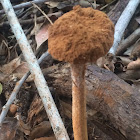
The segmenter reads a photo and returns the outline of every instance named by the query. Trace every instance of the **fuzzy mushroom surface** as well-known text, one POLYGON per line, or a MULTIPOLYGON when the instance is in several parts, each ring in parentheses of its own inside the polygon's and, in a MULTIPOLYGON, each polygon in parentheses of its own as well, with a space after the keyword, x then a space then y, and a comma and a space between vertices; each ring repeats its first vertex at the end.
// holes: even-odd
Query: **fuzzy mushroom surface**
POLYGON ((82 61, 87 62, 93 61, 94 62, 100 57, 105 55, 109 50, 112 45, 114 38, 114 26, 113 24, 107 16, 106 14, 100 11, 92 9, 93 8, 82 8, 79 6, 77 6, 73 8, 73 10, 65 14, 55 21, 54 25, 50 27, 49 34, 48 46, 49 52, 54 58, 59 60, 62 61, 69 62, 73 62, 78 60, 78 63, 81 63, 82 61))
POLYGON ((71 66, 72 86, 72 117, 73 123, 74 139, 77 140, 87 140, 88 138, 87 132, 86 111, 86 103, 85 82, 85 73, 86 63, 89 62, 96 62, 96 60, 100 57, 106 55, 113 43, 114 37, 114 26, 113 24, 107 16, 106 14, 100 11, 92 9, 93 8, 82 8, 79 6, 75 6, 72 11, 69 12, 60 17, 49 29, 48 50, 52 57, 60 61, 62 61, 69 62, 71 66))

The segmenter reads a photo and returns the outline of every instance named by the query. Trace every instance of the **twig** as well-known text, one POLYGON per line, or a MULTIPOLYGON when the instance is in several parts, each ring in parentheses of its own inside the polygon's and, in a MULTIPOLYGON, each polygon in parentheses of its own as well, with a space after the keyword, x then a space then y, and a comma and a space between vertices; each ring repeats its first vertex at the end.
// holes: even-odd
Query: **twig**
POLYGON ((114 41, 113 45, 110 50, 109 53, 111 53, 115 55, 117 49, 123 36, 125 30, 136 9, 140 2, 140 0, 137 0, 133 1, 135 0, 130 0, 128 4, 120 17, 116 24, 115 28, 114 41))
MULTIPOLYGON (((11 104, 13 103, 16 98, 16 96, 24 82, 28 77, 30 75, 30 71, 28 72, 16 83, 15 87, 10 96, 7 102, 3 107, 2 111, 0 115, 0 124, 2 124, 6 116, 11 104)), ((41 54, 43 55, 39 58, 38 62, 39 64, 50 54, 47 52, 43 53, 45 54, 41 54)))
MULTIPOLYGON (((19 9, 28 7, 32 6, 31 2, 26 2, 24 3, 23 3, 13 6, 14 10, 18 10, 19 9)), ((32 2, 36 4, 40 4, 48 1, 50 0, 33 0, 32 2)), ((3 14, 4 12, 4 10, 0 10, 0 14, 3 14)))
POLYGON ((64 126, 61 118, 59 114, 53 99, 49 89, 46 83, 46 81, 39 66, 36 58, 26 37, 20 25, 13 9, 11 4, 9 0, 0 0, 3 7, 5 11, 10 24, 11 28, 12 29, 21 49, 25 59, 27 62, 29 66, 30 71, 32 75, 36 86, 42 101, 46 111, 51 124, 53 130, 57 140, 69 140, 69 138, 66 130, 64 126))
POLYGON ((114 24, 115 26, 117 22, 122 13, 126 7, 129 2, 129 0, 117 0, 117 2, 114 6, 109 12, 108 14, 107 12, 107 14, 114 24))
POLYGON ((115 0, 112 1, 99 9, 102 11, 103 10, 114 3, 115 2, 117 1, 115 0))
POLYGON ((134 44, 140 37, 140 28, 139 28, 136 30, 128 37, 120 44, 117 52, 116 51, 116 55, 121 55, 125 52, 127 48, 134 44))
POLYGON ((53 24, 53 23, 48 16, 49 15, 44 14, 46 13, 40 9, 37 5, 32 2, 31 2, 33 5, 35 7, 45 16, 52 26, 53 24))
MULTIPOLYGON (((24 20, 20 19, 22 20, 19 19, 20 24, 25 25, 29 24, 34 23, 34 19, 30 19, 24 20)), ((63 14, 60 10, 59 12, 53 13, 46 15, 49 17, 54 16, 59 17, 63 14)), ((45 17, 46 16, 42 16, 37 18, 37 23, 40 23, 44 21, 45 17)), ((7 25, 9 25, 9 22, 7 21, 5 22, 0 24, 0 27, 7 25)))

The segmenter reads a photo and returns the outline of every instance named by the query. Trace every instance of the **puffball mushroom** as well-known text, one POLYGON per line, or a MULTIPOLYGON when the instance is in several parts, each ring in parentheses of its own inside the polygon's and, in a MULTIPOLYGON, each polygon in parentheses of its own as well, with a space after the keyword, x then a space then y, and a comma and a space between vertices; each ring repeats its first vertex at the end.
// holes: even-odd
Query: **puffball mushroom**
POLYGON ((61 61, 69 62, 71 67, 72 87, 72 119, 73 123, 74 139, 77 140, 87 140, 88 138, 87 131, 86 108, 86 103, 85 82, 85 73, 86 63, 89 62, 96 62, 96 60, 100 57, 105 55, 109 50, 113 43, 114 37, 114 26, 113 24, 107 16, 106 14, 100 11, 92 9, 93 8, 82 8, 79 6, 75 6, 72 11, 69 12, 60 17, 49 29, 48 50, 52 57, 61 61))

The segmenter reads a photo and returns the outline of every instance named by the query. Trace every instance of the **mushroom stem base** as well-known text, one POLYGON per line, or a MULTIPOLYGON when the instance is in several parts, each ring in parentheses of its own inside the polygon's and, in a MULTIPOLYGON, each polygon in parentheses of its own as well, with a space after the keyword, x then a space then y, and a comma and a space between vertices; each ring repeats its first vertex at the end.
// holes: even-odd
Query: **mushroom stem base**
POLYGON ((71 69, 72 85, 72 114, 73 126, 74 136, 74 140, 88 140, 87 127, 86 110, 86 101, 85 84, 85 64, 71 64, 71 69))

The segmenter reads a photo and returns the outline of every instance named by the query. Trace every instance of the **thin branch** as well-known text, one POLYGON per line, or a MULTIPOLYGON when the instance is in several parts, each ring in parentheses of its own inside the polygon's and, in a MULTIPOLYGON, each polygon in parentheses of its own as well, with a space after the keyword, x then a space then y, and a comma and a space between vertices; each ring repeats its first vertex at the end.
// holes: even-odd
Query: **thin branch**
POLYGON ((103 11, 103 10, 111 5, 117 1, 115 0, 112 1, 99 9, 102 11, 103 11))
POLYGON ((12 29, 24 56, 24 57, 27 62, 29 66, 30 71, 32 75, 36 86, 42 101, 46 111, 51 124, 53 130, 57 140, 69 140, 69 138, 66 130, 64 126, 61 118, 55 104, 49 89, 47 85, 46 81, 39 66, 36 58, 26 37, 22 29, 16 16, 12 6, 9 0, 0 0, 2 5, 4 9, 10 24, 11 28, 12 29))
POLYGON ((49 15, 44 14, 46 13, 39 8, 41 7, 38 7, 35 3, 31 2, 33 5, 35 7, 45 16, 52 26, 53 24, 53 23, 48 16, 49 15))
POLYGON ((119 46, 118 51, 117 50, 116 55, 122 55, 127 49, 129 47, 135 43, 140 37, 140 28, 137 29, 128 37, 123 41, 122 42, 119 46))
MULTIPOLYGON (((28 20, 19 19, 19 21, 21 25, 25 25, 29 24, 34 23, 34 19, 26 19, 28 20)), ((48 14, 46 15, 49 17, 53 16, 60 17, 63 13, 61 11, 57 11, 59 12, 48 14)), ((37 17, 37 23, 40 23, 44 21, 45 17, 46 16, 39 16, 41 17, 37 17)), ((0 24, 0 27, 2 27, 6 25, 9 25, 9 22, 7 21, 5 22, 0 24)))
MULTIPOLYGON (((16 96, 24 82, 28 77, 30 75, 30 71, 28 72, 16 83, 15 87, 10 96, 7 102, 3 107, 2 111, 0 115, 0 124, 2 124, 6 116, 11 104, 13 103, 16 98, 16 96)), ((38 62, 39 64, 50 54, 47 52, 43 54, 42 55, 39 59, 38 62)))
MULTIPOLYGON (((14 10, 18 10, 19 9, 28 7, 32 6, 31 2, 26 2, 24 3, 23 3, 13 6, 14 10)), ((48 1, 50 0, 33 0, 32 2, 36 4, 40 4, 48 1)), ((0 14, 3 14, 4 12, 4 10, 0 10, 0 14)))
POLYGON ((132 17, 136 9, 140 2, 140 0, 130 0, 128 4, 120 17, 116 24, 115 28, 114 41, 113 45, 110 50, 109 53, 111 53, 115 55, 117 49, 120 43, 123 36, 124 32, 132 17))

